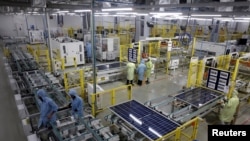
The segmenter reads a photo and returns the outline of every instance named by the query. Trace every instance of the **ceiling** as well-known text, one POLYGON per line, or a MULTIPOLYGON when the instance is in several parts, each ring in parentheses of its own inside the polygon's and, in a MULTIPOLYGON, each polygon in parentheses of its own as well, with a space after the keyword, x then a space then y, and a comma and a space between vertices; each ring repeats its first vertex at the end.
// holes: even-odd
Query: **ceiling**
MULTIPOLYGON (((179 3, 176 3, 176 0, 95 0, 95 4, 94 9, 99 10, 102 8, 126 7, 132 7, 136 11, 180 11, 189 14, 196 13, 200 14, 205 13, 219 13, 225 16, 239 15, 243 15, 247 16, 250 15, 249 4, 250 6, 250 0, 179 0, 179 3)), ((34 11, 43 12, 45 8, 53 11, 54 9, 67 10, 86 9, 90 9, 91 7, 92 0, 0 0, 0 13, 13 13, 34 11)))

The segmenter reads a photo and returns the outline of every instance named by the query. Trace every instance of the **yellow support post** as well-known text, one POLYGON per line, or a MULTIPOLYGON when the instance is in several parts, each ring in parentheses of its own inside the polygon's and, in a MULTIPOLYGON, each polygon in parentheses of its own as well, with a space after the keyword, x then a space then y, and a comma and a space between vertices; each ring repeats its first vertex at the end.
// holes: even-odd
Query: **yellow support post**
POLYGON ((173 140, 177 141, 180 141, 181 133, 181 128, 179 127, 177 127, 176 132, 175 139, 173 140))
POLYGON ((198 58, 196 57, 192 57, 190 62, 188 76, 187 83, 186 87, 189 88, 195 86, 197 78, 198 63, 198 58))
POLYGON ((64 80, 65 90, 68 91, 69 90, 69 86, 68 81, 67 73, 64 73, 64 80))
POLYGON ((81 94, 82 98, 85 99, 84 85, 84 72, 82 68, 79 73, 80 73, 80 80, 81 94))
POLYGON ((198 75, 197 76, 196 85, 202 85, 203 79, 205 68, 206 67, 203 60, 202 60, 198 62, 198 71, 197 69, 198 73, 197 72, 198 75))
POLYGON ((132 85, 128 85, 128 100, 131 100, 132 98, 132 85))
POLYGON ((195 52, 195 49, 196 37, 194 37, 192 47, 191 57, 193 57, 195 52))
POLYGON ((111 90, 111 105, 115 105, 116 101, 115 90, 113 90, 115 89, 111 90))
POLYGON ((91 113, 95 118, 96 114, 95 104, 96 100, 96 96, 97 95, 93 94, 91 96, 91 113))
POLYGON ((61 60, 61 69, 64 70, 65 70, 65 66, 64 59, 63 57, 61 60))
POLYGON ((235 66, 234 71, 231 78, 231 84, 229 89, 229 93, 227 95, 228 98, 231 98, 233 90, 234 90, 236 84, 236 80, 239 68, 239 65, 241 58, 238 58, 236 61, 236 62, 235 66))
POLYGON ((168 47, 167 54, 166 68, 166 73, 167 75, 169 71, 169 67, 171 56, 171 47, 168 47))
POLYGON ((199 118, 196 117, 193 123, 195 124, 193 124, 193 128, 192 137, 191 135, 192 139, 191 137, 192 141, 195 139, 196 139, 198 131, 198 126, 199 118))

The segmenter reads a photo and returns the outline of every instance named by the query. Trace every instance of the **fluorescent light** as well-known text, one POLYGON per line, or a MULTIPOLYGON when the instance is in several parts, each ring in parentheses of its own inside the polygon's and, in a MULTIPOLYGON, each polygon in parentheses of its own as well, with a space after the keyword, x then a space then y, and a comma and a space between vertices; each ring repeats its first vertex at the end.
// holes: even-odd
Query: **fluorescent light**
POLYGON ((142 121, 141 121, 133 115, 131 114, 129 114, 129 118, 130 117, 136 122, 141 125, 142 125, 142 121))
POLYGON ((108 15, 110 13, 96 13, 94 14, 104 15, 108 15))
POLYGON ((37 12, 27 12, 30 14, 39 13, 37 12))
POLYGON ((236 22, 249 22, 249 20, 233 20, 236 22))
POLYGON ((136 15, 141 16, 147 16, 149 14, 145 13, 136 13, 136 15))
POLYGON ((237 18, 233 18, 236 20, 250 20, 250 17, 235 17, 237 18))
POLYGON ((165 12, 167 13, 159 12, 150 12, 150 14, 155 15, 182 15, 182 13, 180 12, 165 12))
POLYGON ((128 12, 124 13, 126 12, 122 12, 120 13, 115 13, 119 15, 125 14, 123 15, 128 15, 133 14, 134 15, 138 13, 132 12, 128 12))
POLYGON ((70 11, 59 11, 56 13, 68 13, 70 11))
POLYGON ((130 8, 111 8, 113 9, 109 8, 111 9, 102 9, 102 11, 132 11, 134 9, 130 8))
POLYGON ((87 9, 83 10, 74 10, 74 12, 91 12, 91 10, 87 9))
POLYGON ((199 17, 221 17, 221 15, 214 15, 200 14, 193 14, 190 16, 199 17))
POLYGON ((147 129, 152 132, 154 134, 160 138, 163 136, 161 135, 156 131, 150 127, 147 129))
POLYGON ((213 19, 209 19, 199 18, 191 18, 191 20, 199 20, 204 21, 211 20, 213 19))

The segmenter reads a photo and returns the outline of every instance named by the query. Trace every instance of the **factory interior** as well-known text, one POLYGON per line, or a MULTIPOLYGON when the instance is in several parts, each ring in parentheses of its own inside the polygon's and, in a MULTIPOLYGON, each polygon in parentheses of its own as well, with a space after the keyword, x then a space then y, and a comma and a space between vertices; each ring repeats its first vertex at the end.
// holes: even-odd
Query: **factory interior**
POLYGON ((250 125, 250 119, 250 0, 0 0, 0 85, 0 125, 0 141, 7 141, 208 141, 208 125, 222 125, 221 112, 230 99, 237 95, 239 103, 235 106, 230 125, 250 125), (46 91, 46 96, 54 102, 58 108, 55 112, 56 121, 49 126, 39 128, 39 123, 43 114, 40 97, 38 93, 39 88, 46 91), (72 101, 69 90, 75 90, 83 102, 83 118, 75 117, 70 106, 72 101))

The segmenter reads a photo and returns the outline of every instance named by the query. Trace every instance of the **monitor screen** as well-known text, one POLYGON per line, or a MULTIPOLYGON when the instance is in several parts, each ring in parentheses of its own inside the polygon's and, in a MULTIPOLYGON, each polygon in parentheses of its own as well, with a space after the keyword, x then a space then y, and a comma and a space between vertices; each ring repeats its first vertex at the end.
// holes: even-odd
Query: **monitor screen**
POLYGON ((237 45, 246 45, 247 43, 247 39, 239 38, 241 39, 238 39, 237 45))

